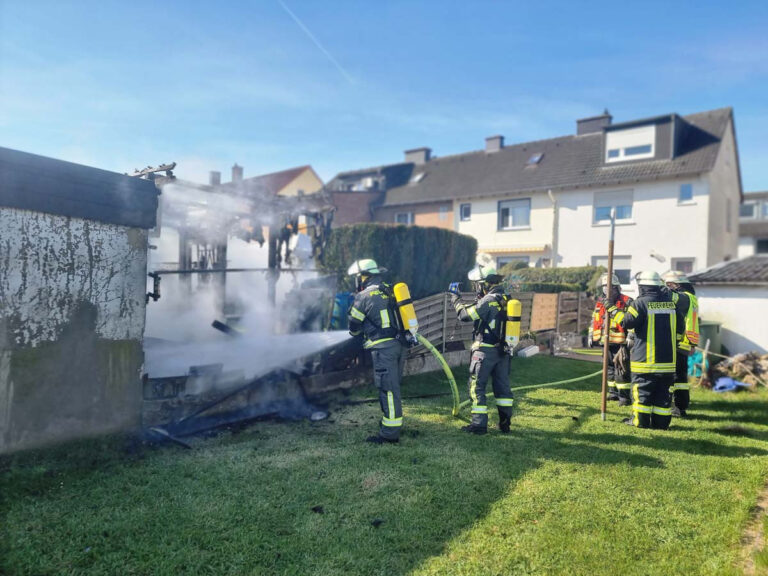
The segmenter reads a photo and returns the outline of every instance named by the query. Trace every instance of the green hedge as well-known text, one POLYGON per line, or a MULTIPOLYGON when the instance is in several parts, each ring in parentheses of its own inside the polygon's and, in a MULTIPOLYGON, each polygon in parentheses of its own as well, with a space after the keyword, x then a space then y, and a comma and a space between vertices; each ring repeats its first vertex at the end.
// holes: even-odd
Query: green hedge
POLYGON ((441 228, 366 223, 345 226, 332 230, 319 264, 324 273, 336 274, 340 280, 340 290, 352 290, 354 280, 345 275, 348 268, 356 259, 373 258, 377 263, 391 271, 384 276, 387 281, 404 281, 409 287, 412 298, 419 299, 446 290, 450 282, 461 281, 467 286, 466 274, 474 265, 478 242, 472 237, 441 228))
POLYGON ((513 281, 515 278, 525 286, 531 286, 527 291, 541 292, 584 291, 595 293, 597 283, 601 274, 605 272, 605 268, 598 266, 566 267, 558 268, 520 268, 510 264, 502 268, 501 272, 509 281, 513 281))

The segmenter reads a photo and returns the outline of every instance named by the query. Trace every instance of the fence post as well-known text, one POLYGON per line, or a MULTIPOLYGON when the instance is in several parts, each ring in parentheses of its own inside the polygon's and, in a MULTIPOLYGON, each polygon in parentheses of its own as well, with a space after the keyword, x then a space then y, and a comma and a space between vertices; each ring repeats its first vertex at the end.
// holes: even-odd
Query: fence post
POLYGON ((578 292, 577 315, 577 333, 581 334, 581 323, 582 301, 582 292, 580 291, 578 292))
POLYGON ((442 330, 442 353, 445 353, 446 349, 446 340, 447 322, 448 294, 443 294, 443 307, 442 330))
POLYGON ((558 293, 557 297, 556 312, 556 318, 555 335, 559 334, 560 328, 560 321, 561 307, 562 293, 558 293))

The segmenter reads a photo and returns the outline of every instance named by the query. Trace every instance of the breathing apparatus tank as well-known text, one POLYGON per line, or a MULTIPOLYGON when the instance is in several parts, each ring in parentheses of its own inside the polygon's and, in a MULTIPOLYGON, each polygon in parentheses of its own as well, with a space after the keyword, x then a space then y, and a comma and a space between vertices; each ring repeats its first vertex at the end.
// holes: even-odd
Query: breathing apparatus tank
POLYGON ((408 330, 414 338, 418 331, 419 326, 415 311, 409 290, 406 284, 402 282, 394 285, 393 290, 394 295, 403 330, 408 330))
POLYGON ((510 299, 507 303, 507 307, 506 312, 507 316, 505 328, 505 341, 509 354, 511 355, 515 346, 519 343, 522 308, 521 301, 514 299, 510 299))

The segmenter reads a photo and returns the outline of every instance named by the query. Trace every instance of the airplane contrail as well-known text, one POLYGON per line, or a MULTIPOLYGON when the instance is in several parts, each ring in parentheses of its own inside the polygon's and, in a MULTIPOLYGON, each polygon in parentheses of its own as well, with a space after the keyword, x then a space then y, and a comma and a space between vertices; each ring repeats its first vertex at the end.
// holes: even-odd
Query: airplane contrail
POLYGON ((355 80, 351 76, 318 40, 307 27, 288 7, 282 0, 276 0, 286 12, 317 47, 331 62, 347 80, 351 84, 355 84, 355 80))

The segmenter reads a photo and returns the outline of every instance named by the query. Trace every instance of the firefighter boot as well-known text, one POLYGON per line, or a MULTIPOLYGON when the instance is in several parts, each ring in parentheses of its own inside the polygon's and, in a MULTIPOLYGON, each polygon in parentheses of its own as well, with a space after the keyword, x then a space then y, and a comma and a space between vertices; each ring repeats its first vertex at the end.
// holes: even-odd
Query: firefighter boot
POLYGON ((510 431, 511 418, 507 415, 503 414, 500 411, 499 418, 499 425, 498 425, 500 432, 507 435, 510 431))
POLYGON ((479 426, 472 424, 465 426, 461 427, 461 431, 477 435, 483 435, 487 433, 487 428, 485 427, 479 426))

